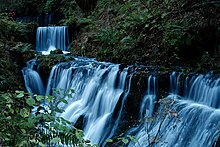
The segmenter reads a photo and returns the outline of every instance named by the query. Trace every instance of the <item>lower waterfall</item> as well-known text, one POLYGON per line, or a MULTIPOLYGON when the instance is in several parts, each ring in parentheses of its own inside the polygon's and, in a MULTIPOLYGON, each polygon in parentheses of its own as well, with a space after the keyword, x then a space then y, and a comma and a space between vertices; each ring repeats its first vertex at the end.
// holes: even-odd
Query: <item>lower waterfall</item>
POLYGON ((60 116, 74 123, 75 124, 80 117, 83 117, 83 127, 84 134, 86 139, 90 140, 92 144, 103 144, 104 140, 112 130, 113 125, 109 122, 113 122, 112 117, 116 106, 120 98, 123 98, 126 94, 126 83, 129 77, 127 69, 120 70, 118 65, 111 64, 107 63, 99 63, 95 61, 85 61, 81 59, 76 59, 76 61, 68 63, 61 63, 53 67, 52 71, 50 75, 49 82, 47 88, 47 94, 53 93, 53 89, 73 89, 76 91, 73 95, 73 101, 66 106, 62 106, 65 111, 60 116))
MULTIPOLYGON (((170 94, 166 98, 162 99, 161 105, 158 109, 160 114, 155 116, 155 120, 151 121, 147 121, 132 129, 130 131, 139 141, 138 143, 130 142, 129 146, 155 146, 162 147, 160 146, 171 147, 205 147, 220 146, 216 142, 218 141, 220 133, 220 109, 215 109, 219 107, 219 87, 220 89, 219 80, 220 78, 213 79, 213 78, 210 74, 204 75, 196 75, 190 78, 186 76, 184 86, 185 87, 184 96, 179 95, 179 87, 178 85, 181 75, 174 72, 170 74, 170 94)), ((150 115, 145 114, 145 116, 147 119, 150 115)))
MULTIPOLYGON (((149 74, 145 80, 147 85, 144 94, 140 97, 138 112, 137 113, 140 123, 133 124, 131 128, 126 127, 126 134, 134 135, 138 142, 130 141, 126 146, 132 147, 135 146, 140 146, 189 147, 199 146, 197 147, 218 146, 217 142, 220 134, 220 78, 212 76, 211 74, 182 76, 181 73, 174 72, 169 75, 170 83, 169 94, 159 98, 158 91, 160 84, 158 80, 157 74, 149 74), (179 84, 182 79, 183 86, 179 84)), ((97 144, 100 146, 108 146, 105 140, 109 138, 114 138, 119 127, 123 126, 123 115, 130 113, 124 113, 126 107, 132 107, 126 103, 127 99, 131 94, 131 87, 135 87, 137 83, 131 82, 133 77, 132 66, 124 68, 117 64, 102 62, 97 62, 96 60, 85 58, 75 58, 75 60, 68 62, 59 63, 52 68, 50 75, 48 79, 46 88, 45 90, 40 77, 36 76, 39 72, 33 71, 33 64, 28 64, 29 68, 32 72, 27 70, 23 70, 26 88, 30 92, 49 95, 57 95, 56 90, 61 90, 59 96, 65 97, 69 103, 60 105, 65 111, 60 116, 72 122, 73 124, 82 126, 85 139, 90 140, 92 144, 97 144), (74 89, 71 99, 67 99, 64 92, 70 89, 74 89), (35 76, 35 83, 27 76, 35 76)), ((29 63, 35 63, 33 61, 29 63)))
POLYGON ((35 69, 34 71, 34 66, 36 62, 36 60, 34 59, 27 62, 27 67, 25 67, 22 71, 22 72, 24 79, 26 90, 30 93, 38 94, 40 95, 44 95, 45 93, 44 85, 43 84, 42 80, 39 74, 35 69))

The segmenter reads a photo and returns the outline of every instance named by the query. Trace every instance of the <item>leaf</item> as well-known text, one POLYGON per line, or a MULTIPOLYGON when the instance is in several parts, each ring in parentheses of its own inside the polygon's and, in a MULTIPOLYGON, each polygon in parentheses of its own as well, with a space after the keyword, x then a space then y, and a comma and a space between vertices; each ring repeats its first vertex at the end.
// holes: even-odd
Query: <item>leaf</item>
POLYGON ((128 144, 129 140, 125 138, 122 138, 122 142, 125 144, 128 144))
POLYGON ((53 144, 58 143, 62 140, 58 137, 53 138, 50 142, 51 143, 55 143, 53 144))
POLYGON ((56 97, 52 96, 48 95, 50 96, 45 96, 46 100, 49 102, 53 102, 55 98, 56 97))
POLYGON ((35 104, 35 100, 32 98, 28 98, 26 101, 26 102, 29 106, 33 106, 35 104))
POLYGON ((7 104, 6 106, 10 109, 11 108, 11 104, 7 104))
POLYGON ((55 111, 58 113, 61 113, 65 111, 57 107, 55 107, 55 111))
POLYGON ((151 25, 147 24, 146 23, 145 28, 147 28, 151 25))
POLYGON ((37 101, 40 101, 44 99, 44 96, 38 95, 36 98, 37 101))
POLYGON ((59 100, 64 103, 67 104, 69 103, 63 98, 60 98, 59 100))
POLYGON ((29 124, 33 124, 36 123, 37 120, 36 120, 35 116, 31 115, 28 117, 28 122, 29 124))
POLYGON ((20 110, 20 115, 25 118, 26 117, 28 117, 30 113, 28 109, 24 108, 20 110))
POLYGON ((28 140, 32 143, 34 143, 38 142, 34 139, 28 140))
POLYGON ((19 93, 16 97, 16 98, 20 98, 24 97, 24 93, 19 93))
POLYGON ((21 129, 22 133, 26 133, 26 130, 25 129, 21 129))
POLYGON ((91 143, 91 141, 89 140, 85 140, 86 145, 87 144, 91 143))
POLYGON ((133 39, 132 38, 131 36, 128 36, 124 37, 121 41, 122 43, 126 43, 127 44, 131 43, 133 39))
POLYGON ((83 132, 81 130, 77 130, 76 129, 75 134, 77 138, 77 139, 82 140, 83 138, 83 132))
POLYGON ((14 109, 11 108, 9 109, 10 113, 14 114, 14 109))
POLYGON ((74 89, 70 89, 71 93, 74 93, 76 91, 74 89))
POLYGON ((136 143, 138 143, 138 139, 134 136, 128 135, 128 136, 130 139, 131 140, 135 142, 136 143))
POLYGON ((24 93, 24 91, 15 90, 17 91, 14 92, 19 94, 20 93, 24 93))
POLYGON ((40 145, 38 146, 45 147, 47 146, 41 142, 37 143, 40 145))
POLYGON ((109 142, 110 143, 114 141, 111 139, 106 139, 105 142, 109 142))

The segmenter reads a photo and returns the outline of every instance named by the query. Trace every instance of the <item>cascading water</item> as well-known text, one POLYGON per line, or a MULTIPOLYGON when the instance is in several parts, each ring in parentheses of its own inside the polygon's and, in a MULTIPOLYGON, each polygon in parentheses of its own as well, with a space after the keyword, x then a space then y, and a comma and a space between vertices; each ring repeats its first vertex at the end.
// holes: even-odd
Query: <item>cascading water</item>
POLYGON ((60 89, 74 89, 76 92, 73 97, 73 101, 66 106, 60 106, 64 108, 65 112, 60 116, 74 123, 76 123, 80 117, 84 117, 84 122, 83 127, 85 138, 89 140, 94 144, 102 144, 104 140, 110 132, 112 130, 109 123, 110 122, 117 103, 121 96, 125 95, 126 80, 128 76, 127 68, 121 71, 119 68, 119 65, 115 65, 107 63, 98 63, 94 61, 86 61, 80 60, 69 63, 62 63, 57 65, 53 67, 49 80, 47 90, 47 94, 50 94, 54 88, 59 90, 60 89))
POLYGON ((184 95, 185 98, 208 106, 216 108, 220 108, 220 78, 215 78, 210 74, 205 74, 207 75, 202 75, 194 76, 191 78, 187 77, 185 84, 186 89, 184 90, 186 91, 184 95))
MULTIPOLYGON (((54 27, 38 27, 37 31, 36 40, 37 48, 36 46, 36 51, 42 51, 44 55, 45 54, 50 54, 50 51, 54 50, 58 48, 64 50, 62 51, 66 51, 68 47, 69 42, 68 35, 68 31, 66 26, 58 26, 54 27)), ((34 66, 36 62, 36 60, 31 60, 27 62, 27 67, 22 70, 23 75, 25 83, 25 86, 28 92, 33 94, 37 94, 44 95, 45 93, 45 89, 43 85, 43 83, 39 74, 35 69, 34 71, 34 66)))
MULTIPOLYGON (((148 122, 144 123, 135 136, 139 139, 139 144, 142 146, 150 146, 152 145, 160 147, 160 146, 171 147, 195 147, 219 146, 216 143, 219 137, 220 133, 220 109, 215 109, 219 107, 219 78, 213 80, 210 75, 200 75, 198 76, 193 76, 192 78, 186 77, 185 81, 184 90, 186 90, 184 96, 180 96, 176 97, 176 90, 164 99, 165 103, 161 103, 161 107, 157 109, 163 114, 157 116, 156 120, 150 123, 148 122), (164 109, 165 104, 167 108, 167 104, 169 105, 168 110, 164 109)), ((176 82, 179 76, 175 73, 172 73, 170 77, 170 82, 172 89, 179 89, 178 83, 177 85, 176 82)), ((130 143, 129 146, 133 146, 135 144, 130 143)))
POLYGON ((36 70, 34 70, 34 67, 36 60, 34 59, 27 62, 27 67, 23 69, 22 70, 23 75, 25 84, 25 86, 28 92, 32 94, 38 94, 43 95, 45 94, 45 90, 43 84, 43 83, 40 76, 36 70))
MULTIPOLYGON (((92 59, 82 58, 76 58, 72 61, 58 64, 53 67, 49 76, 46 89, 45 90, 41 79, 37 71, 34 67, 36 60, 32 60, 27 63, 27 68, 22 69, 26 88, 29 92, 44 95, 58 95, 53 89, 60 90, 59 97, 66 97, 68 104, 62 104, 58 105, 66 111, 59 115, 77 125, 80 124, 83 128, 85 139, 89 139, 93 144, 97 144, 101 146, 106 146, 105 139, 115 137, 116 131, 119 128, 125 107, 129 107, 126 102, 132 88, 132 74, 128 68, 121 69, 118 65, 102 62, 98 62, 92 59), (64 93, 70 89, 74 89, 75 93, 71 94, 71 99, 67 99, 68 98, 64 93)), ((183 86, 180 88, 181 74, 174 72, 170 74, 170 85, 169 94, 166 98, 157 101, 158 92, 158 79, 156 74, 149 76, 147 82, 147 89, 139 106, 139 113, 138 119, 147 121, 130 129, 126 134, 135 135, 139 142, 135 144, 132 140, 127 146, 160 146, 171 147, 218 146, 216 142, 219 136, 220 132, 220 77, 213 78, 212 74, 188 76, 184 79, 183 86), (183 95, 180 94, 182 89, 183 95), (158 103, 157 107, 154 103, 158 103)), ((64 51, 67 50, 68 43, 66 27, 39 27, 37 33, 37 51, 46 51, 50 48, 60 48, 64 51)))
MULTIPOLYGON (((150 120, 154 119, 152 118, 154 110, 156 99, 157 101, 157 81, 155 76, 151 75, 148 78, 148 85, 147 91, 145 95, 142 100, 142 102, 140 106, 140 113, 139 118, 142 122, 143 121, 146 119, 150 120)), ((140 125, 129 130, 128 133, 129 134, 135 135, 139 142, 135 144, 131 141, 128 146, 132 147, 134 146, 138 146, 140 145, 145 146, 149 145, 148 142, 145 141, 146 137, 149 137, 149 132, 148 132, 151 128, 151 126, 147 122, 140 125)))
POLYGON ((169 93, 174 95, 178 95, 179 93, 179 84, 178 86, 179 82, 179 79, 181 75, 182 74, 180 74, 176 72, 172 72, 170 75, 170 86, 169 93))
POLYGON ((58 48, 62 50, 63 51, 67 51, 68 49, 69 41, 68 34, 68 30, 67 26, 56 26, 54 27, 38 27, 37 31, 36 40, 37 48, 36 46, 36 51, 44 51, 45 55, 46 54, 52 50, 58 49, 58 48))
POLYGON ((148 79, 148 85, 147 85, 148 87, 147 92, 143 99, 141 104, 140 115, 140 119, 143 119, 145 115, 146 116, 152 116, 153 114, 154 108, 154 104, 156 100, 157 92, 156 81, 156 77, 152 75, 150 75, 148 79))
MULTIPOLYGON (((127 70, 128 69, 120 70, 118 65, 107 63, 102 63, 92 60, 77 59, 71 62, 58 64, 53 67, 48 82, 46 94, 54 94, 53 88, 66 90, 69 89, 73 89, 76 91, 70 100, 68 105, 59 105, 66 111, 60 115, 71 122, 76 123, 81 117, 84 121, 83 127, 85 138, 91 140, 92 143, 102 145, 106 138, 112 137, 117 129, 122 109, 130 88, 130 82, 127 82, 127 87, 125 82, 130 80, 127 70), (120 98, 123 99, 120 111, 115 121, 113 119, 113 113, 120 98)), ((210 75, 197 75, 199 76, 185 77, 184 96, 177 95, 176 90, 168 96, 164 98, 165 102, 172 100, 166 115, 159 115, 153 120, 155 121, 146 122, 130 130, 128 133, 134 135, 138 138, 140 146, 148 146, 153 144, 155 146, 165 146, 170 147, 174 146, 178 147, 187 146, 217 146, 215 143, 219 136, 220 130, 220 114, 218 96, 219 78, 212 79, 210 75), (204 101, 204 97, 209 96, 209 101, 204 101), (199 91, 203 90, 202 95, 199 91)), ((157 81, 155 76, 151 75, 148 78, 148 88, 146 94, 143 98, 140 107, 140 114, 139 119, 143 120, 153 118, 153 114, 157 95, 157 81)), ((175 77, 173 73, 170 77, 170 83, 174 90, 179 88, 175 77)), ((164 103, 157 110, 162 112, 164 103)), ((128 146, 133 146, 135 145, 132 141, 128 146)), ((29 64, 30 68, 33 68, 33 64, 29 64)))

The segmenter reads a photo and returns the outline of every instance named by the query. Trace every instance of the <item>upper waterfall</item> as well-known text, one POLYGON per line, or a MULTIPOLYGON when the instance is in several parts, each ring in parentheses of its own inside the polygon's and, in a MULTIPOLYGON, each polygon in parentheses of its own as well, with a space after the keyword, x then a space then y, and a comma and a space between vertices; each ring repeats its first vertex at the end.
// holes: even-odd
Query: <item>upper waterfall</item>
POLYGON ((49 27, 38 27, 36 37, 36 51, 48 51, 60 48, 62 51, 66 51, 68 50, 69 40, 68 30, 67 26, 51 26, 49 27))

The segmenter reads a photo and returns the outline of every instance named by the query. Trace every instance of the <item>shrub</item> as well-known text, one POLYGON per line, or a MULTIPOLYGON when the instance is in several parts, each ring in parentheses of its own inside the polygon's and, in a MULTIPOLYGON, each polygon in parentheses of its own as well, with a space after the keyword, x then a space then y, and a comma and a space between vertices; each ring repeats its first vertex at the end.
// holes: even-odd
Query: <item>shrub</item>
POLYGON ((56 146, 60 144, 72 145, 83 146, 89 143, 83 139, 83 132, 73 127, 71 123, 60 117, 56 117, 56 114, 64 111, 58 107, 59 103, 63 103, 67 104, 67 101, 65 99, 51 96, 35 96, 34 98, 30 96, 26 93, 22 91, 10 91, 6 92, 0 92, 0 110, 1 108, 0 121, 1 124, 0 129, 0 140, 3 141, 3 146, 40 146, 45 147, 48 145, 56 146), (53 103, 53 105, 49 104, 53 103))

